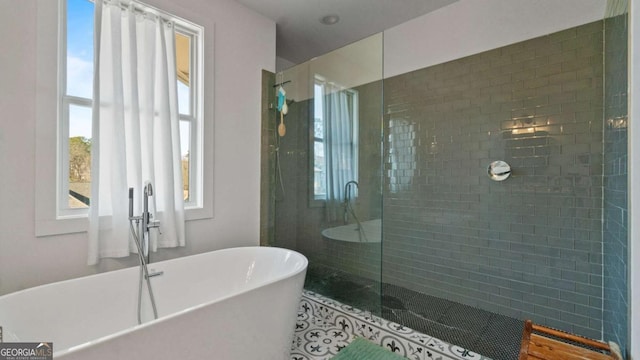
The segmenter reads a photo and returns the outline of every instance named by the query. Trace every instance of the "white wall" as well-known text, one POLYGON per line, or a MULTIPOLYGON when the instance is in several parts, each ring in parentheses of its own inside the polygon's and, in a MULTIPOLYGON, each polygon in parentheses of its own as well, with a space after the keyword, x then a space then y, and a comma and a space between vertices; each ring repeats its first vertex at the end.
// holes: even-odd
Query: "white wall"
MULTIPOLYGON (((205 87, 205 126, 213 126, 213 138, 205 140, 214 156, 204 159, 208 183, 213 183, 214 218, 187 222, 187 248, 175 250, 165 250, 157 257, 168 258, 234 246, 259 245, 259 214, 261 69, 275 71, 275 23, 231 0, 183 0, 179 2, 168 0, 148 0, 143 2, 205 26, 205 74, 210 81, 205 87)), ((101 271, 135 264, 134 259, 103 261, 99 267, 86 267, 86 233, 44 237, 35 237, 35 168, 42 165, 35 162, 36 100, 39 89, 36 77, 36 16, 39 0, 0 0, 0 64, 4 73, 0 88, 0 295, 36 285, 90 274, 101 271)))
POLYGON ((288 60, 281 57, 276 57, 276 71, 279 72, 283 71, 292 67, 296 65, 296 64, 288 60))
POLYGON ((602 0, 469 0, 462 0, 392 28, 384 32, 384 74, 386 78, 522 41, 602 19, 607 2, 602 0))
POLYGON ((286 97, 299 102, 313 98, 313 82, 317 76, 327 81, 332 82, 347 88, 351 88, 382 79, 382 65, 383 37, 382 33, 378 33, 305 62, 288 68, 276 74, 276 83, 290 81, 282 87, 286 90, 286 97))

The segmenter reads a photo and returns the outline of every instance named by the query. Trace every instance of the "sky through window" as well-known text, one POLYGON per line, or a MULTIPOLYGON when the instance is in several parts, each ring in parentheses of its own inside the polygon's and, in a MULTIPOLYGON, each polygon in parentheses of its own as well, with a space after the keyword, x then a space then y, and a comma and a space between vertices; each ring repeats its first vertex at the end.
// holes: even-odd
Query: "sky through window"
MULTIPOLYGON (((87 0, 67 0, 67 27, 66 31, 67 41, 67 52, 66 61, 67 65, 66 84, 66 95, 92 99, 93 85, 93 57, 94 51, 93 47, 94 39, 94 2, 87 0)), ((91 140, 91 109, 83 109, 75 112, 73 121, 69 122, 69 137, 83 137, 91 140)), ((189 109, 189 92, 187 86, 178 81, 178 95, 179 109, 189 109)), ((189 151, 189 133, 181 130, 181 155, 186 155, 189 151)))

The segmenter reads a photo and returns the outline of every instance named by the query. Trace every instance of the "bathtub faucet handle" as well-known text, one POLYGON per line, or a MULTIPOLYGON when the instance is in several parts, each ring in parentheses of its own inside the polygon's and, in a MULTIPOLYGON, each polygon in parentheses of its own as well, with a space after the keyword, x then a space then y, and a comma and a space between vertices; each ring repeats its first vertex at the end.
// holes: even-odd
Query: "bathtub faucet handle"
POLYGON ((160 223, 162 223, 158 220, 152 220, 153 216, 153 214, 149 213, 149 218, 147 227, 147 231, 151 230, 153 228, 157 229, 158 232, 161 236, 162 232, 160 230, 160 223))
POLYGON ((157 229, 158 232, 161 236, 162 234, 162 233, 160 229, 160 221, 158 220, 150 220, 148 225, 148 229, 154 228, 157 229))

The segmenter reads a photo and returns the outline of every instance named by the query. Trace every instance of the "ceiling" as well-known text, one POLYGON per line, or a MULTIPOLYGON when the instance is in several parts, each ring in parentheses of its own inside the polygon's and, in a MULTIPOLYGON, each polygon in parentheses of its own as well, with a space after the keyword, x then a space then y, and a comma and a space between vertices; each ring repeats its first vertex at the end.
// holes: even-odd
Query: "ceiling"
POLYGON ((235 0, 276 22, 276 55, 281 58, 293 63, 298 64, 315 57, 420 16, 459 0, 235 0), (319 21, 326 15, 339 15, 340 21, 333 25, 325 25, 319 21))

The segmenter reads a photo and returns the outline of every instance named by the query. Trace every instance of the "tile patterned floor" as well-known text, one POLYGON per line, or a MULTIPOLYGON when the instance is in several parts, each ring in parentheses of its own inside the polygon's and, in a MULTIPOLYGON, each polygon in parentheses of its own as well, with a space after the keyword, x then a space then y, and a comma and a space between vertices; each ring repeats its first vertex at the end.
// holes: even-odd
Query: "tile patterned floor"
POLYGON ((365 338, 409 359, 416 360, 492 360, 458 346, 450 344, 433 337, 420 333, 408 328, 373 315, 369 312, 357 309, 312 292, 304 290, 300 305, 291 355, 291 360, 325 360, 330 359, 341 349, 348 345, 356 336, 365 338))

